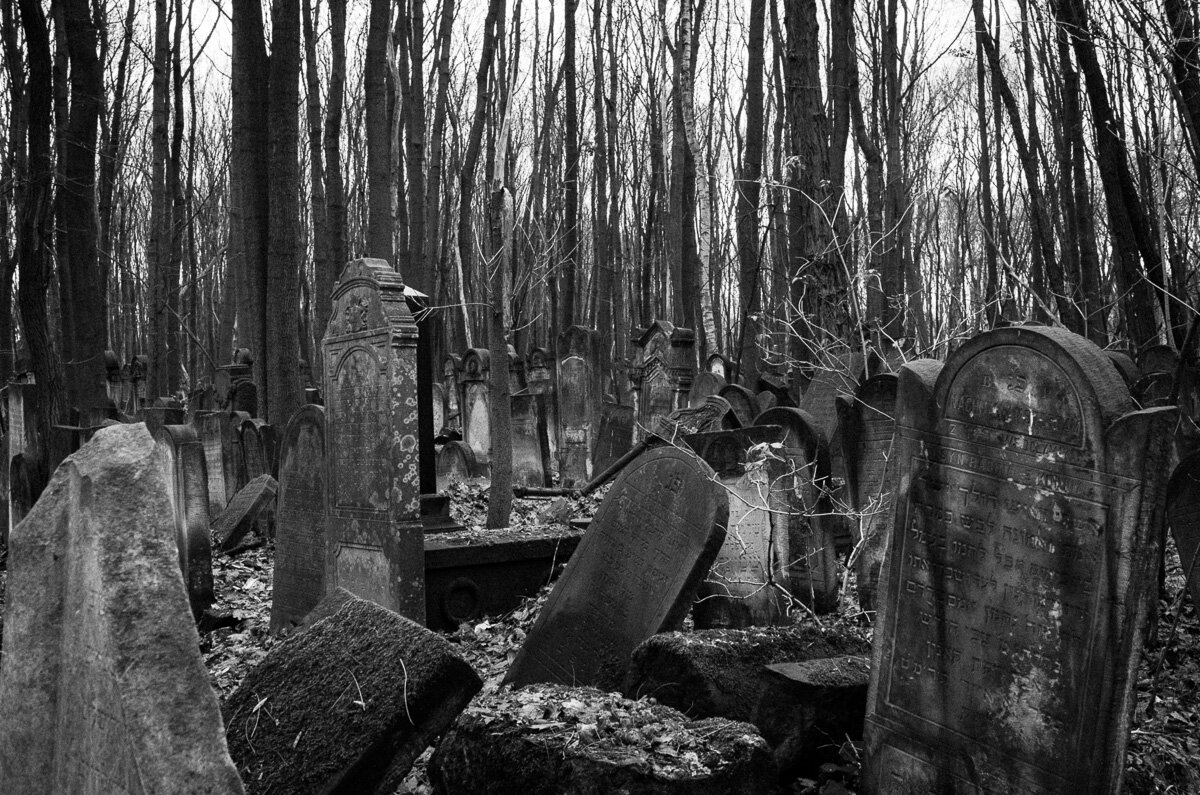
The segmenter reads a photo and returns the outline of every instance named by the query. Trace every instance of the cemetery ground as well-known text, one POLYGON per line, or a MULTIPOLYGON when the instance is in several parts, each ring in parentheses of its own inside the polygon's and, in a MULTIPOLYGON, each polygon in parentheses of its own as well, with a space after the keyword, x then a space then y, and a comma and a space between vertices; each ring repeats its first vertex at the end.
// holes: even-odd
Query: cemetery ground
MULTIPOLYGON (((1143 651, 1137 679, 1137 707, 1127 755, 1127 793, 1200 793, 1200 618, 1186 591, 1177 553, 1169 541, 1164 591, 1159 602, 1156 634, 1143 651)), ((215 611, 229 612, 235 624, 201 635, 201 653, 215 691, 223 699, 228 697, 247 673, 265 657, 268 650, 280 640, 268 634, 274 549, 270 541, 232 557, 214 556, 215 611)), ((618 698, 551 702, 515 691, 508 706, 530 717, 542 732, 566 734, 569 743, 605 743, 632 754, 644 754, 645 738, 631 735, 628 708, 618 698)), ((480 697, 496 693, 548 593, 544 591, 506 615, 485 617, 446 636, 478 672, 484 684, 480 697)), ((517 500, 514 507, 513 526, 590 518, 603 493, 571 501, 517 500)), ((843 766, 827 769, 821 780, 798 778, 788 791, 796 793, 854 793, 859 747, 849 742, 842 747, 843 766)), ((849 634, 869 640, 871 628, 851 595, 844 594, 838 613, 820 617, 798 616, 796 621, 814 626, 819 632, 849 634)), ((451 487, 454 519, 482 534, 487 501, 486 492, 478 486, 458 484, 451 487)), ((429 751, 419 758, 398 793, 430 793, 427 771, 429 751)), ((687 754, 686 739, 671 736, 667 726, 653 746, 664 754, 687 754)), ((494 702, 482 703, 478 696, 466 714, 487 721, 494 702)), ((0 614, 6 573, 0 570, 0 614)), ((0 569, 7 555, 0 547, 0 569)), ((847 594, 854 592, 851 572, 847 594)))

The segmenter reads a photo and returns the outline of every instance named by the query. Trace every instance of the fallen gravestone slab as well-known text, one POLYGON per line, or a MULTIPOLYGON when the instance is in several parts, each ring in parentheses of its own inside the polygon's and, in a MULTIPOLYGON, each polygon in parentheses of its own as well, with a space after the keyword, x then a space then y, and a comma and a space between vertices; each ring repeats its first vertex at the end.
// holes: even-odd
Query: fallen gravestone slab
POLYGON ((430 758, 429 773, 434 792, 440 795, 465 795, 469 793, 520 793, 524 795, 590 795, 603 792, 655 795, 755 795, 771 789, 775 776, 766 742, 747 724, 716 718, 694 721, 671 708, 645 701, 632 701, 590 688, 542 684, 515 691, 503 691, 478 698, 467 708, 430 758))
POLYGON ((654 633, 677 627, 686 615, 697 586, 705 576, 724 539, 729 504, 725 491, 714 482, 714 472, 690 451, 665 446, 643 454, 625 467, 611 488, 511 666, 504 682, 518 686, 543 680, 568 684, 595 684, 608 666, 623 668, 633 647, 654 633))
POLYGON ((276 496, 278 485, 275 479, 268 474, 262 474, 251 481, 236 495, 222 514, 212 521, 212 531, 221 551, 226 552, 236 547, 238 543, 254 525, 259 515, 276 496))
POLYGON ((198 650, 198 639, 180 571, 170 494, 154 442, 143 424, 106 427, 58 468, 44 494, 10 539, 2 666, 0 670, 0 789, 14 794, 55 792, 238 793, 244 792, 224 743, 218 705, 198 650))
POLYGON ((329 597, 340 607, 333 612, 318 604, 311 617, 328 615, 307 630, 280 643, 247 676, 222 707, 229 749, 250 793, 394 793, 423 749, 449 726, 483 684, 472 668, 444 638, 389 610, 340 590, 329 597))

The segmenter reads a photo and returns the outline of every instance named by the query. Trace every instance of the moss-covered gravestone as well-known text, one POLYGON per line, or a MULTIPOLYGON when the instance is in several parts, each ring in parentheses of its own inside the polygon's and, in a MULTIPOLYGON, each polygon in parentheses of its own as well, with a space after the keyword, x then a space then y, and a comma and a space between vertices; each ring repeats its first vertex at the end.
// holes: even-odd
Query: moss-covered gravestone
POLYGON ((106 427, 58 468, 44 494, 10 539, 0 692, 0 786, 5 793, 241 793, 243 789, 226 748, 218 705, 198 650, 198 641, 180 571, 170 491, 154 442, 143 424, 106 427))
POLYGON ((941 371, 929 407, 900 407, 901 478, 896 520, 880 587, 861 791, 871 793, 981 792, 1120 792, 1144 621, 1155 599, 1160 554, 1158 524, 1165 494, 1165 470, 1176 412, 1172 407, 1134 412, 1128 387, 1096 345, 1057 327, 1007 327, 980 334, 953 353, 941 371))

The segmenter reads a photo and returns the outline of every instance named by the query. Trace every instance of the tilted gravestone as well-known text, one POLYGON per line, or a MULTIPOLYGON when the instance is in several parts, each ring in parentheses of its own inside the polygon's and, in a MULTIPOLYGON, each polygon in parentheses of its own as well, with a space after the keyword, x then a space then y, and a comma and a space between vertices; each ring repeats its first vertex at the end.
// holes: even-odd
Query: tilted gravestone
POLYGON ((1176 467, 1167 487, 1166 508, 1167 521, 1179 555, 1181 566, 1194 604, 1200 610, 1200 450, 1184 458, 1176 467))
POLYGON ((405 302, 402 277, 382 260, 360 259, 347 264, 333 292, 333 311, 323 342, 324 355, 328 464, 328 540, 327 588, 342 587, 422 624, 424 620, 423 529, 420 520, 419 462, 417 417, 416 326, 405 302))
POLYGON ((607 667, 624 665, 633 648, 651 634, 678 626, 686 615, 694 594, 723 542, 728 511, 727 493, 714 482, 714 472, 690 451, 664 446, 644 454, 625 467, 612 486, 512 664, 504 681, 515 686, 541 681, 575 684, 595 684, 607 667))
POLYGON ((168 485, 153 440, 142 424, 107 427, 57 469, 43 497, 10 539, 0 690, 0 781, 6 793, 79 792, 109 793, 170 792, 239 793, 244 791, 226 748, 218 705, 202 661, 178 562, 168 485))
POLYGON ((1141 372, 1130 355, 1120 351, 1106 350, 1105 354, 1121 376, 1127 385, 1131 388, 1141 376, 1141 372))
POLYGON ((491 437, 490 426, 490 389, 489 385, 490 353, 487 349, 471 348, 462 356, 463 366, 459 375, 460 387, 460 407, 464 442, 470 447, 475 457, 478 475, 486 477, 490 472, 491 437))
POLYGON ((599 474, 627 453, 632 448, 635 422, 633 407, 605 401, 602 405, 599 422, 598 436, 593 458, 593 473, 599 474))
POLYGON ((270 626, 272 633, 298 625, 325 595, 327 490, 325 409, 319 406, 307 405, 298 410, 289 421, 283 439, 277 497, 277 525, 270 626))
POLYGON ((208 481, 209 511, 211 516, 218 515, 228 503, 226 492, 225 469, 222 448, 222 435, 223 413, 218 411, 200 411, 193 417, 193 424, 203 447, 208 481))
POLYGON ((450 725, 483 684, 452 643, 412 621, 339 589, 312 613, 332 613, 303 632, 280 643, 247 676, 222 707, 230 752, 252 793, 396 793, 416 758, 450 725))
POLYGON ((559 336, 558 390, 559 422, 558 460, 560 477, 563 483, 579 485, 587 482, 595 473, 592 467, 594 446, 597 434, 596 411, 601 399, 599 375, 599 334, 594 330, 573 326, 559 336))
POLYGON ((704 581, 699 587, 693 614, 696 628, 767 626, 790 621, 787 595, 789 554, 786 521, 776 521, 772 514, 771 489, 779 487, 771 475, 778 475, 778 468, 769 466, 768 459, 774 454, 765 447, 781 445, 783 430, 777 426, 755 426, 736 430, 702 433, 685 436, 684 440, 714 471, 719 485, 727 491, 729 508, 725 540, 704 581))
POLYGON ((901 481, 897 517, 881 585, 866 728, 866 759, 860 785, 863 792, 1118 792, 1121 788, 1144 621, 1155 598, 1159 555, 1157 524, 1165 497, 1161 481, 1176 413, 1170 408, 1134 412, 1128 388, 1097 346, 1062 328, 1004 327, 979 335, 954 352, 943 367, 930 405, 900 407, 901 481))
POLYGON ((691 329, 679 328, 666 321, 656 320, 635 339, 635 344, 641 349, 638 365, 631 370, 630 377, 631 386, 636 395, 637 407, 637 425, 635 438, 639 441, 655 428, 657 419, 687 405, 687 397, 695 374, 694 355, 695 334, 691 329))
POLYGON ((180 565, 193 615, 197 619, 215 600, 213 586, 212 557, 207 488, 207 474, 202 445, 191 425, 164 425, 156 435, 157 453, 165 475, 170 496, 180 565))
POLYGON ((224 510, 212 520, 211 531, 221 550, 227 552, 237 547, 239 542, 253 529, 262 530, 259 521, 261 513, 273 503, 278 491, 278 482, 267 473, 258 476, 237 493, 224 510))
POLYGON ((473 451, 465 443, 457 441, 449 441, 442 446, 437 455, 437 485, 438 491, 443 491, 451 485, 457 483, 465 482, 476 476, 477 466, 473 451))
POLYGON ((835 551, 836 522, 842 517, 835 515, 830 495, 830 452, 824 438, 809 415, 801 410, 788 407, 776 407, 760 414, 754 421, 755 426, 772 425, 780 427, 783 432, 781 447, 773 452, 777 459, 771 462, 769 502, 781 553, 786 556, 785 577, 776 582, 792 596, 819 614, 836 610, 838 594, 838 566, 835 551))
POLYGON ((729 384, 719 391, 718 395, 728 401, 737 420, 738 424, 742 427, 749 427, 754 424, 754 419, 760 412, 757 407, 755 394, 745 387, 735 384, 729 384))

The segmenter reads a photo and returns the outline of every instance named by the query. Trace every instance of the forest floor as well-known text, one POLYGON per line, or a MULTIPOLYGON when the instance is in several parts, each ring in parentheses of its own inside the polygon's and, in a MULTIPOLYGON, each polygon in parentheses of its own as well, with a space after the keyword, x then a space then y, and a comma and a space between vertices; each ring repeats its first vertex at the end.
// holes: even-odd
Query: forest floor
MULTIPOLYGON (((1168 544, 1166 580, 1155 637, 1146 645, 1139 662, 1136 706, 1127 753, 1125 791, 1130 794, 1200 795, 1200 618, 1184 587, 1184 577, 1173 544, 1168 544)), ((232 558, 219 556, 214 559, 214 584, 218 595, 217 612, 232 612, 239 621, 235 627, 218 630, 201 637, 201 651, 215 691, 224 699, 279 640, 268 633, 272 589, 273 545, 269 544, 232 558)), ((545 590, 539 598, 530 599, 507 615, 485 618, 448 636, 484 680, 484 692, 495 692, 534 620, 545 597, 545 590)), ((486 495, 478 488, 458 487, 454 495, 454 517, 469 528, 481 528, 486 511, 486 495)), ((546 501, 515 500, 513 526, 536 523, 548 511, 546 501)), ((429 752, 420 758, 399 792, 417 794, 432 792, 425 772, 429 752)), ((853 793, 853 776, 845 784, 799 781, 792 784, 791 793, 853 793)), ((589 518, 598 498, 571 505, 572 518, 589 518)), ((0 615, 4 601, 6 550, 0 545, 0 615)), ((852 617, 822 617, 823 625, 854 623, 852 617)))

